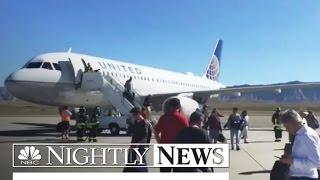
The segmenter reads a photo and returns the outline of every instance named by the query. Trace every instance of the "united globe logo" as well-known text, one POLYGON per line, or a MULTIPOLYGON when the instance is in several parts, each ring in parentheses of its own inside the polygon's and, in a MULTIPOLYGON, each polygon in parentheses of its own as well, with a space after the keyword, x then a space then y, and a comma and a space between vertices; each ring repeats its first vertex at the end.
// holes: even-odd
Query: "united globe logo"
POLYGON ((209 67, 207 71, 206 76, 209 79, 214 80, 218 80, 220 72, 220 64, 218 58, 214 55, 213 54, 211 61, 209 65, 209 67))
POLYGON ((39 165, 39 162, 42 158, 40 151, 33 146, 25 146, 24 148, 20 150, 20 155, 19 153, 18 158, 20 161, 21 165, 39 165))

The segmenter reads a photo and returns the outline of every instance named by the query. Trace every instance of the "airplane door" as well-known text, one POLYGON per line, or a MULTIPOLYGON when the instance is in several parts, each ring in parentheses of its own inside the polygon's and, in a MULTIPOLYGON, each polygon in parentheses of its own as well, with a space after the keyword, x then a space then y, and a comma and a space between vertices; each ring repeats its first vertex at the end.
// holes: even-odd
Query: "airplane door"
POLYGON ((84 71, 84 60, 80 57, 73 55, 69 55, 69 57, 68 58, 72 66, 73 70, 74 77, 75 81, 75 84, 77 84, 81 83, 82 75, 84 71))

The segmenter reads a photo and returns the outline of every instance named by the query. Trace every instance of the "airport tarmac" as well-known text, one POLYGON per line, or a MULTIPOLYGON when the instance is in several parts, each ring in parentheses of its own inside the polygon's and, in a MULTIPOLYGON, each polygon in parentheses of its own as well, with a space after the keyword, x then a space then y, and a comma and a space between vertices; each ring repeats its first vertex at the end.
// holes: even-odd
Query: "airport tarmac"
MULTIPOLYGON (((1 179, 12 179, 12 172, 29 172, 33 171, 38 172, 121 172, 123 168, 40 168, 12 168, 12 162, 11 158, 12 154, 12 143, 57 143, 66 142, 60 140, 55 129, 55 124, 59 121, 59 117, 47 117, 43 116, 31 117, 0 117, 0 145, 1 149, 0 156, 1 162, 0 160, 1 179)), ((216 172, 230 172, 230 180, 236 179, 239 180, 265 180, 269 179, 269 173, 276 158, 273 156, 281 156, 283 152, 283 148, 288 139, 287 133, 284 133, 283 142, 277 143, 274 142, 274 137, 269 116, 252 116, 250 121, 251 129, 249 133, 250 144, 241 144, 241 151, 230 151, 230 169, 215 169, 216 172)), ((111 144, 120 143, 130 143, 130 137, 123 135, 115 137, 106 134, 98 137, 99 143, 107 143, 111 144)), ((72 131, 70 143, 75 142, 74 131, 72 131)), ((154 168, 149 170, 152 172, 158 172, 160 169, 154 168)), ((225 130, 224 134, 229 138, 229 131, 225 130)), ((155 143, 154 138, 151 142, 155 143)))

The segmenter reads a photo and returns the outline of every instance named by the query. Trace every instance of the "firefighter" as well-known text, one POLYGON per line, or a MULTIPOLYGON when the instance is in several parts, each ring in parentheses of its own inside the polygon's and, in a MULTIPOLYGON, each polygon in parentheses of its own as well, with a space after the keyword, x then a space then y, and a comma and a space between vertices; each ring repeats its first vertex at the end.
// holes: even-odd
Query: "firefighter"
POLYGON ((84 137, 86 129, 86 123, 88 120, 88 114, 87 116, 86 111, 84 107, 82 105, 79 109, 79 112, 77 113, 76 122, 77 137, 77 141, 81 142, 85 141, 84 137))
POLYGON ((93 68, 92 68, 90 63, 87 63, 85 67, 85 71, 83 72, 93 72, 93 68))
POLYGON ((100 111, 99 107, 97 107, 93 108, 90 112, 90 116, 88 124, 87 122, 87 127, 89 131, 89 142, 97 142, 97 134, 99 125, 99 121, 98 119, 100 115, 100 111))
POLYGON ((280 142, 282 138, 282 124, 280 119, 280 115, 281 109, 282 108, 278 107, 275 112, 272 116, 272 122, 274 126, 275 140, 275 142, 280 142))

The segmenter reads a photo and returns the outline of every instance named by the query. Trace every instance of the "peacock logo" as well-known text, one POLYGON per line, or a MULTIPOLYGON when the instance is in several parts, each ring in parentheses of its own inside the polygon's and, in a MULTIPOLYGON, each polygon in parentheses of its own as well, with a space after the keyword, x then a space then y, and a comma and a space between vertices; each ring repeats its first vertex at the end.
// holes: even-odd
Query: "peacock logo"
POLYGON ((33 146, 25 146, 24 148, 20 150, 20 155, 19 153, 18 159, 21 160, 21 164, 28 165, 38 165, 40 160, 42 159, 42 157, 39 150, 37 149, 33 146))

